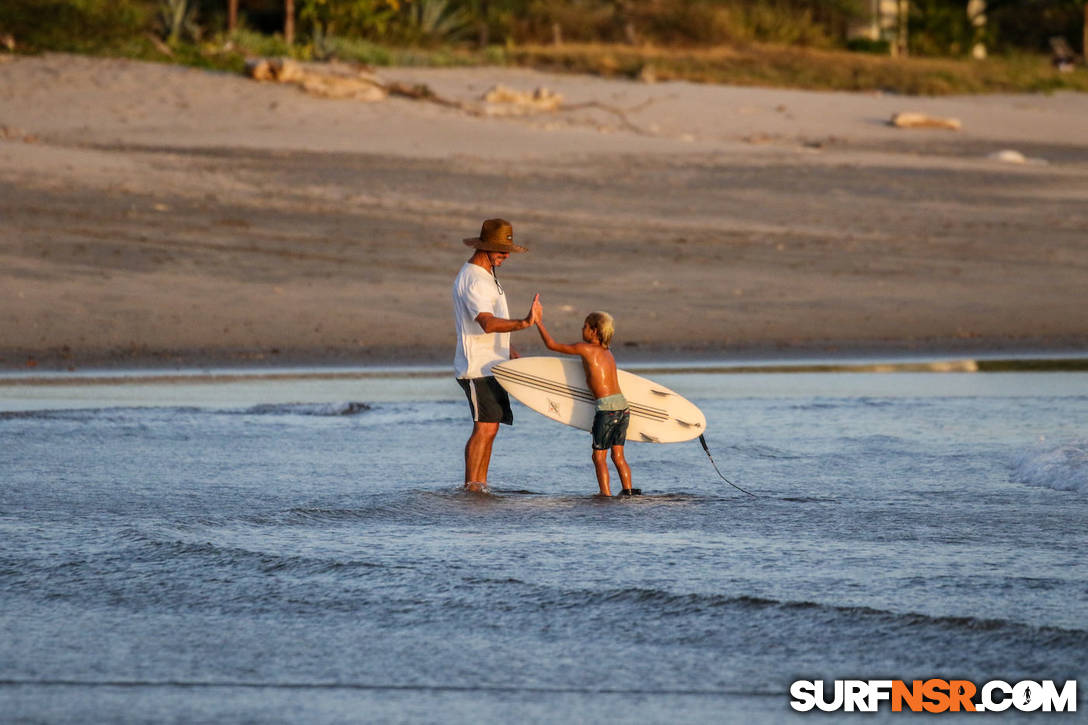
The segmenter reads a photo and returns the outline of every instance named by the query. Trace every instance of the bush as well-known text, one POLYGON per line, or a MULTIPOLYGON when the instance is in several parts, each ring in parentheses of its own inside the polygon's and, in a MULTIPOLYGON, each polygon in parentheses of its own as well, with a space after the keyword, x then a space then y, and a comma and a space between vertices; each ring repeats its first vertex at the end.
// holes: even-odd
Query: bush
POLYGON ((266 35, 245 29, 239 29, 229 37, 234 46, 247 55, 263 57, 276 57, 287 56, 291 54, 291 48, 287 45, 282 36, 274 35, 266 35))
POLYGON ((150 22, 151 8, 147 3, 134 0, 3 0, 0 4, 0 29, 14 36, 19 46, 34 51, 48 50, 78 52, 93 52, 124 44, 147 31, 150 22))
POLYGON ((647 43, 666 46, 705 47, 753 42, 796 43, 802 45, 821 47, 831 45, 835 23, 847 16, 844 11, 825 11, 826 18, 817 18, 802 0, 631 0, 625 2, 596 0, 530 0, 525 15, 512 24, 513 39, 521 42, 549 43, 553 36, 553 25, 559 26, 564 41, 579 43, 647 43))
POLYGON ((890 51, 890 44, 888 40, 873 40, 868 38, 861 37, 850 39, 847 43, 847 49, 856 52, 860 52, 881 55, 888 55, 890 51))
POLYGON ((633 23, 657 44, 683 46, 708 46, 749 41, 752 37, 752 33, 744 21, 744 13, 708 2, 681 2, 666 6, 648 6, 633 17, 633 23))

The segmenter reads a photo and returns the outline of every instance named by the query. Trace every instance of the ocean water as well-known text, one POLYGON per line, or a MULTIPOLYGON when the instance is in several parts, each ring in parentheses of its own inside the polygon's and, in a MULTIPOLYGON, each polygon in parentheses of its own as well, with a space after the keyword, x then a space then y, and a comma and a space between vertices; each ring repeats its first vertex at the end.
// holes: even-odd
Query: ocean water
MULTIPOLYGON (((407 377, 53 386, 0 385, 0 720, 20 722, 779 722, 813 718, 790 711, 788 685, 795 679, 1079 679, 1080 712, 1050 720, 1083 717, 1088 677, 1088 377, 1085 373, 903 374, 656 374, 652 377, 699 403, 708 417, 708 442, 721 471, 756 497, 726 486, 697 443, 626 447, 641 498, 598 500, 586 433, 557 425, 521 407, 496 440, 489 497, 459 490, 468 409, 453 379, 407 377)), ((1037 718, 1007 712, 1002 721, 1037 718)), ((888 713, 870 720, 915 718, 888 713)))

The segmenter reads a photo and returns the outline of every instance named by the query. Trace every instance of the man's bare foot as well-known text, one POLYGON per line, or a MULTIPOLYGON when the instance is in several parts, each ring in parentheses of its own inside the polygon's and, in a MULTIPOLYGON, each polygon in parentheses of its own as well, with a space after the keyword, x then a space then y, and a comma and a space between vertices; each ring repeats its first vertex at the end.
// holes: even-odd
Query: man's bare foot
POLYGON ((466 482, 464 485, 464 489, 469 492, 478 493, 488 493, 489 491, 486 483, 472 482, 466 482))

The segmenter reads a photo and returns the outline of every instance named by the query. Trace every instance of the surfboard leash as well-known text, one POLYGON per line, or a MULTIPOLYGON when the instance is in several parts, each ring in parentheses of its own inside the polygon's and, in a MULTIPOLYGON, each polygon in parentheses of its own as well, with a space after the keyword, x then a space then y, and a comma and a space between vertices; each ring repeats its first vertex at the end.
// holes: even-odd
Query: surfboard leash
POLYGON ((738 486, 724 476, 716 464, 706 443, 704 434, 700 434, 699 440, 711 463, 715 470, 722 479, 731 486, 753 497, 758 497, 757 495, 738 486))

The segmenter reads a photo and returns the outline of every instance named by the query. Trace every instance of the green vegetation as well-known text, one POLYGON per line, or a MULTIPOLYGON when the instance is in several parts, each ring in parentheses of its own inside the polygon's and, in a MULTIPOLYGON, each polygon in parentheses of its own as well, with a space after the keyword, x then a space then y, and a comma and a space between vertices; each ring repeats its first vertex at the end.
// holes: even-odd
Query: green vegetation
POLYGON ((1027 358, 1023 359, 991 360, 978 360, 978 372, 1081 372, 1088 371, 1088 359, 1080 357, 1070 357, 1066 358, 1038 359, 1027 358))
POLYGON ((0 4, 0 37, 14 37, 16 52, 60 51, 107 54, 239 71, 246 57, 287 55, 302 59, 340 59, 379 66, 511 64, 600 75, 669 79, 821 89, 876 89, 919 94, 1012 91, 1088 90, 1088 72, 1082 66, 1072 72, 1058 72, 1050 62, 1051 38, 1061 38, 1069 48, 1081 50, 1086 10, 1085 0, 988 0, 985 27, 973 27, 966 12, 967 0, 911 0, 905 29, 910 57, 890 57, 896 34, 885 25, 878 38, 855 33, 872 4, 864 0, 238 0, 237 26, 230 30, 230 0, 3 0, 0 4), (969 60, 970 49, 981 39, 991 51, 987 60, 969 60), (294 10, 290 24, 285 13, 288 6, 294 10))
POLYGON ((1059 73, 1044 56, 1024 55, 980 61, 942 58, 898 59, 864 53, 752 44, 742 48, 717 50, 633 48, 618 46, 564 46, 560 48, 535 46, 512 48, 506 54, 512 63, 545 69, 615 76, 639 77, 647 68, 658 80, 683 79, 702 82, 834 90, 882 90, 921 95, 991 92, 1074 90, 1088 91, 1088 72, 1059 73))
POLYGON ((110 49, 122 53, 130 52, 134 40, 149 27, 151 6, 147 3, 118 0, 5 0, 0 5, 0 32, 12 35, 19 48, 30 50, 54 50, 76 52, 96 52, 110 49))

